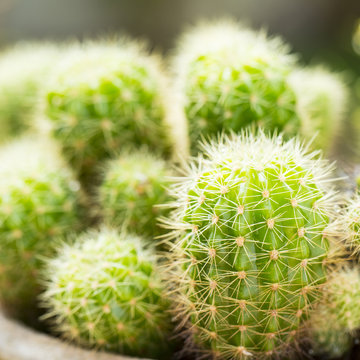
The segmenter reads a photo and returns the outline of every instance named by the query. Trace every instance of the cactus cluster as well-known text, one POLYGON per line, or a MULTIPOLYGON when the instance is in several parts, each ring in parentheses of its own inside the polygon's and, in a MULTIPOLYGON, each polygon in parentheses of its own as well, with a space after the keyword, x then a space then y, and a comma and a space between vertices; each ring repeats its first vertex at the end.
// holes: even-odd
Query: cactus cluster
POLYGON ((319 307, 312 314, 310 323, 311 327, 311 339, 313 339, 314 347, 318 353, 326 353, 333 358, 338 357, 350 349, 352 343, 351 334, 355 335, 355 330, 360 329, 360 311, 359 307, 360 299, 360 272, 358 268, 345 268, 334 272, 331 276, 326 287, 325 298, 319 307))
POLYGON ((178 201, 176 210, 168 225, 177 233, 171 263, 176 264, 172 281, 179 286, 173 301, 177 304, 175 311, 188 329, 189 339, 200 347, 199 351, 226 359, 242 359, 252 356, 279 355, 298 334, 312 307, 321 296, 321 285, 327 279, 327 267, 337 251, 331 247, 332 219, 335 205, 331 188, 327 186, 325 181, 330 169, 328 164, 305 153, 296 141, 283 142, 281 138, 269 138, 262 134, 255 137, 244 134, 238 137, 226 138, 219 144, 206 146, 204 150, 205 156, 192 166, 193 170, 187 179, 175 187, 174 194, 178 201))
POLYGON ((0 141, 8 140, 7 139, 21 134, 33 126, 34 118, 37 110, 38 100, 38 95, 47 79, 51 68, 58 58, 59 52, 56 46, 49 43, 18 43, 17 45, 0 52, 0 141))
POLYGON ((67 50, 67 53, 54 71, 45 92, 45 111, 51 123, 51 132, 61 143, 65 155, 84 182, 94 181, 94 172, 102 161, 116 154, 126 146, 136 148, 145 144, 151 151, 170 157, 174 144, 173 132, 182 126, 179 117, 169 117, 166 87, 166 81, 157 58, 149 55, 141 45, 125 40, 96 43, 87 42, 82 45, 78 44, 67 50))
POLYGON ((101 213, 106 223, 112 226, 120 227, 125 224, 136 233, 140 235, 152 238, 160 234, 161 230, 157 223, 157 218, 166 215, 166 207, 157 207, 157 205, 165 205, 169 200, 167 189, 169 182, 170 173, 165 162, 144 150, 130 154, 124 154, 116 159, 110 160, 106 168, 104 179, 99 188, 99 200, 101 213))
POLYGON ((178 89, 183 97, 182 101, 189 123, 189 133, 194 147, 201 135, 208 137, 224 130, 238 131, 249 125, 260 125, 269 129, 284 131, 290 135, 294 135, 299 127, 299 120, 297 116, 295 107, 296 103, 295 95, 286 80, 289 73, 294 65, 294 57, 290 55, 288 47, 278 38, 269 38, 262 32, 257 33, 232 22, 217 22, 213 24, 199 26, 188 32, 181 38, 174 58, 173 69, 177 77, 178 89))
POLYGON ((170 346, 171 321, 167 310, 169 303, 163 296, 163 287, 157 269, 155 256, 151 248, 144 248, 141 238, 126 233, 104 228, 99 231, 83 234, 73 245, 66 244, 61 248, 57 257, 49 261, 45 275, 48 283, 47 290, 43 295, 44 303, 49 309, 49 316, 54 317, 56 329, 63 335, 83 345, 115 351, 125 354, 146 357, 168 358, 170 346))
POLYGON ((13 315, 26 320, 27 316, 31 317, 32 309, 40 289, 38 278, 39 271, 42 267, 41 256, 50 256, 54 251, 54 241, 57 236, 65 236, 70 232, 74 232, 79 228, 80 194, 79 185, 62 161, 56 146, 48 141, 35 138, 24 138, 2 148, 0 152, 0 235, 1 242, 0 263, 0 302, 13 315))

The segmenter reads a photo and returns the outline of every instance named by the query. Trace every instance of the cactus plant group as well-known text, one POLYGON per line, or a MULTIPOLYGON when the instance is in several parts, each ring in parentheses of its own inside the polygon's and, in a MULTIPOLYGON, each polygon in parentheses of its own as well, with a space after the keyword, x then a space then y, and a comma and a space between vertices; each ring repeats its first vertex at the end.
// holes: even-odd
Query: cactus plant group
POLYGON ((170 173, 165 162, 161 159, 154 156, 148 153, 144 150, 130 154, 124 154, 116 159, 110 160, 105 172, 104 179, 99 189, 99 199, 101 214, 103 214, 105 223, 115 226, 120 227, 126 224, 135 232, 140 235, 152 238, 161 233, 160 229, 157 223, 157 218, 165 215, 166 211, 164 207, 157 207, 157 205, 165 205, 169 200, 169 196, 166 189, 169 184, 169 179, 170 173))
POLYGON ((2 148, 0 152, 0 241, 1 245, 0 258, 0 300, 2 304, 12 315, 26 320, 28 316, 31 318, 32 309, 40 289, 38 277, 39 270, 43 267, 41 257, 50 255, 54 253, 54 243, 57 236, 64 236, 79 229, 80 222, 79 215, 81 199, 79 185, 75 180, 71 172, 62 161, 57 146, 48 141, 35 138, 24 138, 2 148))
POLYGON ((171 263, 176 264, 172 281, 179 286, 173 301, 177 303, 176 310, 189 332, 189 339, 200 347, 200 351, 227 359, 242 359, 250 356, 279 355, 297 335, 311 308, 321 298, 321 285, 327 279, 327 267, 337 251, 331 247, 331 222, 335 205, 331 188, 323 181, 329 174, 329 165, 306 154, 296 141, 283 142, 281 138, 269 138, 262 134, 255 137, 243 133, 240 137, 226 138, 219 144, 210 144, 204 148, 205 156, 192 166, 193 170, 187 179, 175 187, 174 194, 178 199, 177 208, 169 222, 169 226, 177 233, 171 263))
POLYGON ((44 303, 49 309, 49 316, 55 316, 56 329, 67 338, 72 339, 85 346, 100 348, 137 356, 166 358, 170 345, 171 320, 167 310, 169 304, 162 294, 162 283, 157 272, 156 258, 150 248, 146 249, 142 243, 142 239, 133 235, 105 228, 99 231, 85 234, 72 245, 66 244, 61 248, 57 257, 49 262, 45 274, 48 283, 47 290, 43 295, 44 303))
POLYGON ((78 44, 67 50, 66 55, 52 75, 44 95, 45 101, 44 110, 51 122, 50 131, 61 143, 65 155, 84 182, 94 181, 94 172, 102 161, 116 154, 125 147, 136 148, 144 144, 151 150, 161 155, 170 156, 174 143, 173 134, 174 128, 181 127, 177 117, 173 118, 169 116, 167 98, 165 89, 166 81, 157 58, 149 55, 139 44, 124 40, 96 43, 88 42, 82 45, 78 44))

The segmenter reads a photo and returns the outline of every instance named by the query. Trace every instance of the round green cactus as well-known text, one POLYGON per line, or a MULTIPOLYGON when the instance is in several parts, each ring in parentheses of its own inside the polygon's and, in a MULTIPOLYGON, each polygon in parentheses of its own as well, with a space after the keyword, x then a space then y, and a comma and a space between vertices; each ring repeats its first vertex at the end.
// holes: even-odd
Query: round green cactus
POLYGON ((55 326, 62 335, 84 346, 100 348, 125 354, 144 357, 167 357, 170 346, 169 339, 171 328, 171 321, 167 312, 169 303, 163 295, 162 281, 159 276, 154 255, 150 248, 143 248, 142 239, 135 236, 109 229, 103 229, 98 232, 88 233, 81 237, 72 245, 62 247, 57 257, 49 261, 45 275, 47 282, 47 289, 43 296, 45 306, 49 308, 49 317, 55 317, 55 326))
POLYGON ((1 241, 0 264, 0 301, 11 314, 26 321, 31 321, 34 313, 36 297, 40 290, 37 275, 42 266, 41 256, 50 256, 53 252, 53 244, 55 237, 62 236, 79 228, 80 221, 78 216, 80 199, 79 185, 74 179, 71 172, 64 165, 54 144, 47 141, 34 138, 24 138, 6 146, 0 151, 0 235, 1 241))
POLYGON ((94 181, 93 175, 97 165, 110 156, 115 154, 125 146, 136 148, 144 144, 153 151, 163 155, 170 155, 175 142, 173 134, 182 127, 181 118, 169 116, 169 99, 166 81, 157 58, 149 55, 145 49, 138 44, 123 40, 111 42, 88 43, 73 46, 54 72, 45 94, 45 111, 51 123, 51 132, 61 143, 65 154, 82 179, 94 181))
POLYGON ((346 231, 348 232, 347 242, 349 246, 356 254, 360 254, 360 192, 354 196, 354 197, 349 203, 344 215, 344 223, 346 227, 346 231))
POLYGON ((340 76, 325 69, 321 68, 312 68, 295 71, 289 76, 289 83, 295 92, 297 101, 296 105, 298 114, 301 119, 301 133, 304 138, 311 139, 315 136, 313 143, 313 147, 328 150, 333 143, 334 138, 341 130, 341 123, 344 118, 348 97, 348 93, 345 85, 340 76))
POLYGON ((252 356, 256 358, 281 354, 302 329, 303 322, 307 319, 309 311, 322 295, 322 285, 327 279, 327 268, 337 255, 337 246, 331 246, 333 232, 336 228, 331 219, 334 215, 335 204, 330 180, 323 181, 329 174, 331 167, 326 161, 315 159, 316 154, 306 154, 295 139, 284 143, 281 137, 269 138, 262 134, 256 137, 244 133, 240 136, 226 137, 218 144, 210 144, 204 148, 205 155, 192 165, 190 175, 174 188, 174 195, 178 200, 178 207, 168 221, 176 236, 169 262, 174 264, 171 279, 176 285, 174 300, 181 324, 188 328, 189 340, 203 352, 226 359, 242 359, 252 356))
POLYGON ((287 76, 293 68, 295 61, 293 56, 289 54, 288 47, 278 38, 269 38, 262 32, 258 33, 244 28, 236 23, 222 21, 215 23, 198 26, 184 35, 180 39, 173 63, 173 70, 177 78, 177 87, 183 98, 182 102, 188 119, 189 133, 194 147, 202 134, 206 137, 214 135, 225 130, 239 131, 249 125, 261 126, 272 131, 277 129, 293 136, 297 131, 300 125, 296 112, 296 100, 295 95, 287 82, 287 76))
POLYGON ((360 329, 360 311, 359 307, 360 299, 360 276, 359 269, 355 268, 345 268, 333 273, 330 278, 326 287, 325 299, 310 317, 311 332, 311 337, 314 343, 314 350, 319 353, 326 353, 333 358, 339 357, 349 350, 352 344, 351 334, 355 334, 355 330, 360 329))
POLYGON ((161 233, 157 223, 157 217, 166 215, 167 211, 165 207, 157 207, 157 205, 164 204, 169 201, 169 196, 166 188, 169 184, 169 177, 170 173, 166 166, 165 162, 144 151, 140 151, 132 154, 123 154, 118 158, 110 161, 105 172, 104 180, 99 189, 99 200, 103 216, 106 223, 117 227, 121 227, 126 223, 132 230, 138 234, 153 238, 161 233))
POLYGON ((33 118, 37 110, 39 92, 46 81, 50 70, 54 64, 58 57, 58 50, 55 46, 48 43, 20 43, 0 53, 0 140, 3 141, 11 137, 19 135, 33 126, 33 118))

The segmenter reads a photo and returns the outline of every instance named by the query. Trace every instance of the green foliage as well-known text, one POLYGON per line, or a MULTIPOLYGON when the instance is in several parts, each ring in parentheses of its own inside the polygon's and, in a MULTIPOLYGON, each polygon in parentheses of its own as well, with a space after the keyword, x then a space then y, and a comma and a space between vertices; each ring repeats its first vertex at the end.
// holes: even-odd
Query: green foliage
POLYGON ((88 233, 77 239, 73 245, 64 245, 56 258, 49 261, 47 270, 44 274, 48 282, 47 290, 43 295, 44 302, 49 309, 49 317, 55 316, 55 326, 64 336, 85 346, 105 349, 131 355, 151 358, 162 357, 168 359, 169 341, 171 322, 167 310, 169 304, 163 295, 163 289, 153 252, 143 247, 141 238, 126 233, 108 229, 103 229, 98 232, 88 233))
POLYGON ((157 207, 157 205, 164 204, 169 201, 169 196, 166 189, 169 184, 168 177, 170 173, 165 162, 144 151, 129 154, 124 154, 114 160, 110 160, 106 170, 104 180, 99 189, 99 194, 101 209, 105 222, 113 226, 120 227, 126 224, 137 234, 152 238, 161 233, 161 229, 157 226, 157 217, 166 215, 167 211, 164 207, 157 207))
POLYGON ((151 151, 169 156, 174 143, 172 135, 174 130, 181 126, 181 121, 176 117, 169 120, 166 81, 157 58, 150 56, 146 50, 138 44, 123 40, 119 41, 78 44, 67 50, 67 54, 54 72, 46 93, 45 111, 51 122, 51 132, 60 141, 65 155, 84 181, 94 183, 94 170, 104 159, 119 152, 124 146, 136 148, 142 145, 148 146, 151 151))
POLYGON ((79 191, 79 185, 74 179, 71 172, 63 164, 54 144, 35 138, 25 138, 1 148, 0 157, 0 235, 1 241, 0 264, 0 298, 3 306, 15 316, 26 320, 31 318, 34 311, 34 303, 39 292, 38 273, 42 266, 41 256, 50 256, 53 252, 54 239, 58 236, 63 236, 78 229, 80 222, 78 217, 80 196, 79 191))
POLYGON ((310 319, 311 331, 311 338, 314 342, 314 349, 319 353, 327 353, 331 358, 339 357, 351 348, 352 343, 351 336, 360 326, 360 311, 359 307, 360 299, 360 276, 359 269, 355 268, 345 268, 333 273, 330 278, 326 288, 325 298, 317 310, 315 310, 310 319))
POLYGON ((232 22, 217 22, 196 27, 181 37, 173 62, 173 69, 177 78, 177 87, 183 98, 183 105, 188 119, 189 129, 192 145, 196 146, 201 134, 206 138, 226 130, 239 131, 248 125, 261 126, 272 131, 277 130, 283 131, 288 135, 294 135, 301 126, 296 112, 296 100, 295 95, 287 82, 287 76, 294 67, 295 59, 289 52, 288 47, 278 38, 269 38, 262 32, 257 33, 232 22))
POLYGON ((304 69, 293 72, 290 77, 289 81, 296 95, 297 103, 297 111, 301 120, 301 133, 304 138, 311 139, 315 136, 313 144, 313 147, 328 150, 341 129, 342 121, 344 118, 348 97, 348 92, 344 83, 340 76, 320 67, 311 69, 304 69))
POLYGON ((179 204, 168 224, 176 233, 176 242, 169 260, 177 263, 170 272, 175 292, 174 300, 178 317, 189 330, 189 337, 203 352, 229 359, 255 358, 281 354, 301 330, 310 310, 320 297, 322 286, 327 277, 327 266, 337 255, 337 249, 331 245, 335 204, 330 180, 321 181, 330 174, 331 166, 326 162, 315 158, 315 154, 306 154, 296 141, 283 142, 281 138, 268 138, 262 134, 255 137, 244 133, 232 138, 224 137, 220 144, 210 144, 204 148, 205 155, 189 167, 194 170, 173 190, 179 204))
POLYGON ((46 80, 50 70, 54 63, 58 58, 58 49, 53 45, 49 43, 20 43, 0 53, 0 140, 3 141, 11 137, 19 135, 33 126, 33 119, 37 106, 39 93, 46 80))

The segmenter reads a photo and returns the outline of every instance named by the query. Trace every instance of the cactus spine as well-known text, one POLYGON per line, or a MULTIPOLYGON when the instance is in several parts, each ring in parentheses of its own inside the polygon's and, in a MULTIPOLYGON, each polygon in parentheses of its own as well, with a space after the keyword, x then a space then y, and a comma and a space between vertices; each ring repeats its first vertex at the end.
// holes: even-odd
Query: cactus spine
POLYGON ((144 144, 156 153, 169 156, 174 144, 173 132, 182 126, 180 117, 170 118, 167 107, 168 103, 165 88, 166 81, 156 57, 151 57, 143 47, 130 41, 121 40, 111 42, 87 43, 69 48, 68 53, 55 71, 45 94, 45 111, 51 122, 51 132, 61 142, 65 155, 84 181, 94 183, 94 171, 101 162, 110 156, 118 153, 124 146, 136 148, 144 144))
POLYGON ((0 257, 0 300, 7 310, 17 317, 31 322, 34 312, 36 297, 39 292, 38 273, 42 266, 41 256, 50 256, 53 252, 53 241, 58 236, 65 236, 69 231, 73 232, 79 228, 80 221, 78 216, 80 196, 79 191, 79 185, 74 179, 71 172, 64 165, 54 144, 35 138, 25 138, 6 146, 0 151, 0 219, 1 248, 0 257))
POLYGON ((157 220, 158 216, 164 216, 167 212, 164 207, 160 208, 156 205, 164 204, 170 200, 166 188, 169 184, 168 177, 170 173, 166 166, 165 162, 148 153, 144 150, 130 154, 124 154, 108 163, 103 182, 99 189, 99 200, 105 223, 109 224, 113 226, 120 227, 125 223, 135 232, 140 235, 153 238, 155 236, 160 234, 160 229, 157 224, 157 220))
POLYGON ((189 341, 199 347, 199 351, 228 359, 242 359, 252 356, 261 358, 282 353, 302 329, 303 321, 307 319, 309 311, 321 296, 321 285, 326 281, 328 265, 338 250, 330 245, 332 230, 330 224, 335 206, 333 192, 326 179, 331 168, 327 162, 314 159, 315 154, 306 154, 296 140, 283 142, 281 138, 269 138, 261 133, 257 138, 244 133, 237 137, 225 138, 218 144, 205 146, 204 151, 206 155, 190 166, 190 175, 175 188, 176 208, 167 225, 177 234, 170 261, 174 263, 172 281, 176 284, 174 300, 180 323, 188 328, 189 341))
POLYGON ((56 329, 66 337, 88 347, 95 347, 130 355, 145 357, 165 357, 170 347, 168 339, 171 326, 169 315, 167 314, 168 302, 162 293, 162 283, 157 272, 157 265, 152 251, 143 247, 141 238, 128 234, 109 229, 103 229, 98 232, 88 233, 82 236, 72 245, 65 245, 61 248, 57 257, 49 261, 47 271, 43 273, 47 280, 47 289, 43 296, 45 306, 49 308, 49 316, 54 318, 56 329))
POLYGON ((201 25, 183 35, 176 50, 172 67, 177 79, 177 87, 182 96, 183 105, 188 119, 189 133, 194 147, 201 134, 206 137, 214 135, 225 130, 232 130, 237 132, 249 125, 260 126, 272 131, 277 129, 285 132, 289 135, 295 135, 300 125, 296 112, 296 96, 287 82, 287 76, 294 66, 295 61, 293 56, 289 54, 288 46, 284 44, 279 38, 269 38, 262 32, 255 32, 245 28, 236 23, 222 21, 216 23, 201 25))

